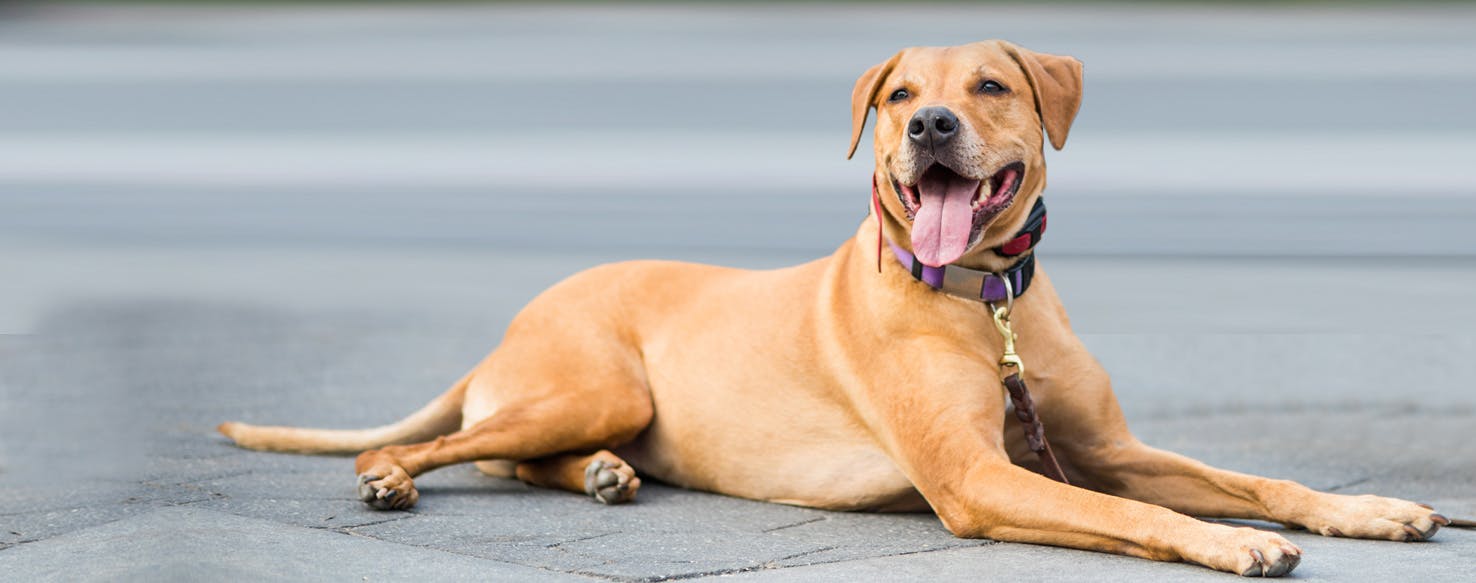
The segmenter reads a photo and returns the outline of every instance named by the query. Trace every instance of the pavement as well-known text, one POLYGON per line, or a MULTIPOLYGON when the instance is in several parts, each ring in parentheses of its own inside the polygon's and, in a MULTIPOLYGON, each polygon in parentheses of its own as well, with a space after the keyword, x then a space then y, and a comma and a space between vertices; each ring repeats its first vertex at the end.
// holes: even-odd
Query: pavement
MULTIPOLYGON (((1045 547, 953 538, 928 514, 836 513, 742 500, 647 483, 635 504, 613 507, 452 466, 421 478, 422 503, 410 512, 370 511, 354 499, 351 459, 243 452, 212 432, 223 419, 350 428, 388 422, 438 394, 491 348, 520 305, 566 274, 606 261, 656 256, 758 268, 788 265, 827 253, 848 236, 864 213, 866 159, 843 162, 849 89, 857 73, 901 46, 1001 37, 1087 62, 1087 102, 1065 152, 1050 153, 1052 228, 1040 253, 1085 341, 1111 373, 1132 427, 1143 440, 1230 469, 1297 480, 1322 490, 1397 496, 1430 503, 1451 517, 1476 518, 1476 332, 1476 172, 1476 121, 1464 98, 1476 87, 1476 10, 1458 5, 1232 7, 1216 5, 764 6, 154 6, 45 4, 0 11, 0 492, 0 573, 13 580, 647 580, 712 578, 809 580, 1227 580, 1202 568, 1045 547)), ((1285 534, 1308 552, 1294 577, 1307 580, 1464 580, 1476 555, 1476 533, 1446 528, 1431 543, 1405 544, 1285 534)))

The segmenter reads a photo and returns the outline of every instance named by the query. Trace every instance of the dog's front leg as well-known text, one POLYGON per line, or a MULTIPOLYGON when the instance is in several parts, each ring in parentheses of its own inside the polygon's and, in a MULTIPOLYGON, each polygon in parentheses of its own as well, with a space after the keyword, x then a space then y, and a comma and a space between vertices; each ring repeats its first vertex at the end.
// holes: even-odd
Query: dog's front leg
POLYGON ((1038 406, 1054 445, 1083 486, 1114 495, 1164 506, 1194 516, 1264 520, 1294 526, 1331 536, 1410 541, 1426 540, 1449 521, 1426 506, 1403 500, 1373 496, 1349 496, 1318 492, 1295 482, 1249 475, 1215 468, 1190 458, 1147 446, 1131 435, 1106 373, 1076 342, 1058 352, 1054 365, 1070 374, 1061 375, 1062 380, 1041 396, 1038 406))
POLYGON ((1160 507, 1062 484, 1011 464, 1003 447, 1004 397, 995 369, 944 346, 914 347, 927 356, 927 365, 880 375, 858 399, 857 407, 897 463, 938 514, 944 525, 957 536, 1055 545, 1169 561, 1182 560, 1244 575, 1280 575, 1290 571, 1299 561, 1300 549, 1275 533, 1208 523, 1160 507))
POLYGON ((1267 478, 1218 469, 1187 457, 1147 446, 1134 440, 1124 440, 1119 446, 1090 453, 1091 461, 1073 463, 1079 469, 1088 471, 1105 492, 1161 505, 1198 516, 1267 520, 1302 528, 1325 535, 1401 541, 1420 541, 1429 539, 1448 520, 1427 506, 1404 500, 1368 495, 1352 496, 1318 492, 1293 481, 1267 478))

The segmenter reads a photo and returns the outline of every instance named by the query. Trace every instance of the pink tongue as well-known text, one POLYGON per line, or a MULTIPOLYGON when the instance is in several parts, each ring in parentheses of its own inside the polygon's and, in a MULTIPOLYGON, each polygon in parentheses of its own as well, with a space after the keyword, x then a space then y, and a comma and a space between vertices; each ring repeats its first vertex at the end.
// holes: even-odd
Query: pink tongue
POLYGON ((979 181, 971 180, 949 173, 941 177, 930 171, 924 175, 917 186, 920 200, 920 207, 915 215, 911 234, 913 251, 917 259, 927 266, 936 267, 946 265, 958 259, 966 250, 972 226, 972 199, 979 186, 979 181))

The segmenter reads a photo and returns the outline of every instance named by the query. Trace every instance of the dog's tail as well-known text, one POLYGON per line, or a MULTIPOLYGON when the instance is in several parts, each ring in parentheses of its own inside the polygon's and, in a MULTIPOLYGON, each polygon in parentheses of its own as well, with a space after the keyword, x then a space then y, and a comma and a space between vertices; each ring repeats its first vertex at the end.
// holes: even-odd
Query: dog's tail
POLYGON ((465 393, 473 375, 469 373, 450 389, 413 414, 393 424, 368 429, 348 430, 317 429, 274 426, 258 426, 235 422, 222 423, 216 429, 240 446, 247 449, 308 454, 352 454, 389 445, 422 442, 457 431, 461 422, 461 408, 465 393))

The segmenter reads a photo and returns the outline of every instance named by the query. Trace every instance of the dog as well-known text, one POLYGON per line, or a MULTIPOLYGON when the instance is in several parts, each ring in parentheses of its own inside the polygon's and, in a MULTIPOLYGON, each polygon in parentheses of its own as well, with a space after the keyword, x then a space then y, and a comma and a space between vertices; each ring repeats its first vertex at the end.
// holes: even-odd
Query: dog
POLYGON ((367 430, 322 430, 223 423, 218 430, 244 448, 301 453, 355 453, 358 496, 375 509, 405 509, 417 503, 414 476, 451 464, 475 462, 482 471, 621 504, 637 495, 640 473, 670 484, 758 500, 834 510, 933 511, 952 534, 1095 550, 1165 561, 1185 561, 1241 575, 1283 576, 1297 566, 1302 550, 1275 532, 1202 521, 1191 516, 1263 520, 1333 536, 1406 541, 1426 540, 1449 521, 1428 506, 1391 498, 1320 493, 1299 484, 1230 472, 1144 445, 1129 432, 1107 375, 1073 333, 1057 293, 1030 249, 1044 230, 1045 142, 1063 148, 1082 99, 1082 66, 1072 57, 1034 52, 1000 40, 958 46, 905 49, 861 75, 852 92, 852 156, 871 111, 876 111, 872 211, 851 239, 826 258, 781 270, 751 271, 660 260, 607 264, 573 275, 536 297, 512 321, 500 346, 448 391, 398 423, 367 430), (1060 461, 1036 459, 1028 433, 1009 429, 1002 377, 1020 371, 1060 461), (1041 475, 1058 466, 1070 485, 1041 475), (1007 347, 1025 363, 1001 361, 1007 347))

